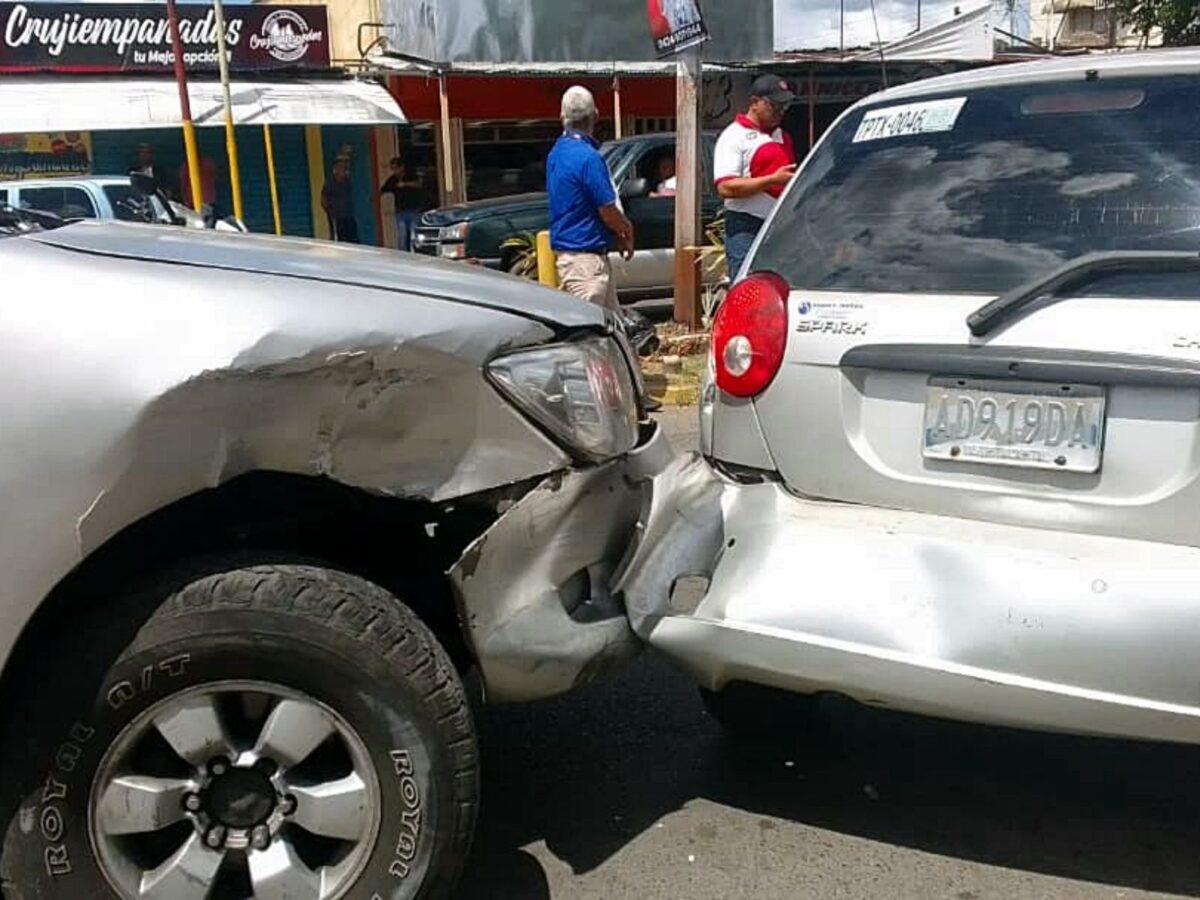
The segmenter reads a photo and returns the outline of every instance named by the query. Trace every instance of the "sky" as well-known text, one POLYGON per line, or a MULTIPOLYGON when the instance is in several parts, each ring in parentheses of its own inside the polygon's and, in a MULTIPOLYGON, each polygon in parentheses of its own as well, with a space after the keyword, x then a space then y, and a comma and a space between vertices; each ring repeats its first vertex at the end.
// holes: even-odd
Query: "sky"
MULTIPOLYGON (((839 0, 775 0, 775 43, 778 50, 839 48, 839 23, 841 6, 839 0)), ((880 37, 883 42, 894 41, 917 29, 917 0, 875 0, 880 37)), ((870 0, 845 0, 845 47, 865 47, 875 43, 875 31, 870 0)), ((921 26, 925 28, 952 19, 956 5, 964 13, 985 4, 990 0, 920 0, 921 26)), ((1024 0, 1023 7, 1028 10, 1028 0, 1024 0)), ((1005 0, 998 0, 1002 7, 1005 0)))

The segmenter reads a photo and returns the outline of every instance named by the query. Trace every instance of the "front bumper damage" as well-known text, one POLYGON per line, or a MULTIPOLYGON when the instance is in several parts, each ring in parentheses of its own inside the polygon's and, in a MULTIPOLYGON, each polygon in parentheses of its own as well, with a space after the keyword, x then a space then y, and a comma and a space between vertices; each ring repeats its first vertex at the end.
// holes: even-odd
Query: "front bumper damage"
POLYGON ((668 466, 672 453, 659 428, 648 424, 639 447, 622 458, 595 467, 555 472, 506 511, 494 525, 468 547, 450 572, 468 645, 478 662, 487 699, 492 702, 528 701, 561 694, 622 667, 642 646, 630 629, 620 597, 610 590, 610 582, 632 543, 653 476, 668 466))

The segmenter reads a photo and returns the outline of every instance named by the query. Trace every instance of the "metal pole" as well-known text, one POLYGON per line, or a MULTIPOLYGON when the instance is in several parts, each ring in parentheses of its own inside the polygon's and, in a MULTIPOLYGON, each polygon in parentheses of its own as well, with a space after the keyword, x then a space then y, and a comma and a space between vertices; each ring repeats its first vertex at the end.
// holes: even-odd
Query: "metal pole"
POLYGON ((921 0, 917 0, 916 7, 916 28, 918 32, 921 30, 921 0))
POLYGON ((271 132, 269 124, 263 124, 263 131, 266 154, 269 187, 274 221, 275 235, 283 235, 281 214, 278 195, 276 171, 271 132))
POLYGON ((815 65, 810 63, 808 82, 808 145, 810 153, 815 144, 816 136, 815 111, 815 94, 816 90, 815 75, 815 65))
POLYGON ((217 33, 218 64, 223 93, 227 153, 228 157, 234 214, 239 221, 244 221, 244 215, 237 150, 230 92, 225 25, 222 0, 214 0, 215 21, 217 33))
POLYGON ((845 0, 841 0, 840 9, 840 34, 839 41, 840 55, 844 57, 845 51, 844 24, 845 10, 845 0))
POLYGON ((179 94, 184 142, 194 209, 201 212, 202 201, 199 168, 199 156, 191 113, 186 74, 175 0, 166 0, 168 21, 174 61, 174 73, 179 94))

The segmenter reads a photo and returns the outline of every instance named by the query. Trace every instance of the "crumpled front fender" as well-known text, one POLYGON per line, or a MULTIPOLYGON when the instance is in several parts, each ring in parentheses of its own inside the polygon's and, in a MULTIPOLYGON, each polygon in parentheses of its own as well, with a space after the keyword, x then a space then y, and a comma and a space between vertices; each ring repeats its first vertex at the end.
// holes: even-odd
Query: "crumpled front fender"
POLYGON ((484 534, 471 544, 450 571, 467 642, 479 665, 488 701, 525 701, 557 695, 617 670, 639 652, 640 643, 630 629, 619 595, 611 590, 610 582, 634 539, 652 475, 666 467, 671 452, 657 426, 650 426, 650 433, 637 450, 620 459, 592 468, 555 472, 506 511, 484 534))
POLYGON ((723 481, 698 453, 678 457, 653 480, 648 514, 643 517, 636 549, 619 575, 615 590, 623 597, 633 630, 643 640, 648 641, 657 623, 666 615, 686 610, 672 606, 677 603, 693 608, 706 588, 725 545, 724 519, 722 509, 723 481), (692 578, 697 584, 685 583, 692 578))

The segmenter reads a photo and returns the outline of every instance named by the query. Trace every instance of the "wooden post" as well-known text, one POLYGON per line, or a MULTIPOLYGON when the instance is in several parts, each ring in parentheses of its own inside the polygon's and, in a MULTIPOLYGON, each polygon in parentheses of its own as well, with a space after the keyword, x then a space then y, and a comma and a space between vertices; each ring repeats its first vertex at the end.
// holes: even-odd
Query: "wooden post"
POLYGON ((620 76, 615 75, 613 79, 614 111, 614 135, 615 139, 619 140, 623 138, 623 123, 621 93, 621 85, 620 76))
POLYGON ((695 47, 681 52, 677 59, 677 138, 675 214, 675 269, 674 320, 695 328, 701 321, 700 284, 696 248, 700 245, 702 187, 699 180, 703 172, 700 122, 702 81, 701 47, 695 47))
POLYGON ((456 194, 453 158, 453 140, 452 142, 447 77, 440 73, 438 77, 439 89, 441 138, 441 148, 443 175, 443 191, 451 203, 456 194))

